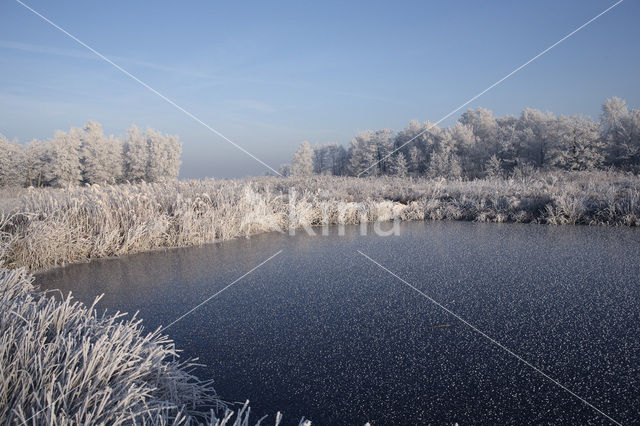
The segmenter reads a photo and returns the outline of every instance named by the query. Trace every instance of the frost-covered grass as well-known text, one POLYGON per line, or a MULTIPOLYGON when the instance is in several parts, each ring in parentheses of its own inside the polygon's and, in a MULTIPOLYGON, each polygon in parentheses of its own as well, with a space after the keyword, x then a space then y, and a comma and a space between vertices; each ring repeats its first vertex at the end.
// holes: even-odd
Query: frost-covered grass
POLYGON ((555 172, 514 179, 459 180, 394 178, 390 177, 361 179, 348 177, 317 176, 302 178, 282 178, 268 177, 233 180, 195 180, 54 189, 35 189, 24 194, 4 212, 5 253, 3 260, 10 267, 26 267, 33 271, 93 258, 123 255, 157 248, 196 245, 271 231, 283 231, 304 226, 328 224, 354 224, 362 221, 413 220, 461 220, 491 222, 529 222, 555 224, 618 225, 640 226, 640 179, 637 175, 600 171, 596 172, 555 172))
MULTIPOLYGON (((68 296, 60 301, 32 286, 33 277, 24 269, 12 270, 0 268, 0 404, 0 424, 32 425, 125 424, 145 424, 162 425, 175 424, 248 425, 250 411, 247 405, 234 412, 221 402, 209 382, 202 382, 192 375, 193 363, 179 361, 177 351, 171 341, 158 330, 147 334, 135 316, 127 318, 124 314, 97 315, 95 305, 87 307, 68 296)), ((281 416, 277 412, 274 423, 279 424, 281 416)), ((303 419, 299 425, 309 425, 303 419)))
POLYGON ((214 404, 219 400, 207 383, 200 382, 189 373, 190 364, 178 362, 176 351, 168 339, 157 332, 144 335, 138 319, 121 320, 121 315, 97 316, 93 307, 86 307, 68 297, 61 301, 36 290, 31 283, 32 279, 24 269, 11 271, 2 269, 0 273, 0 362, 2 377, 0 384, 0 424, 74 424, 123 423, 134 418, 152 423, 160 423, 172 416, 187 416, 203 404, 214 404))

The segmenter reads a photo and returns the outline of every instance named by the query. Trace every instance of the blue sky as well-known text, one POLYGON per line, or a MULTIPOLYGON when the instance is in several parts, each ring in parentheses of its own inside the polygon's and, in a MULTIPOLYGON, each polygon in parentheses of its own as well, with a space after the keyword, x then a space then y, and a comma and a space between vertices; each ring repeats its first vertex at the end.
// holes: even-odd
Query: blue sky
MULTIPOLYGON (((410 119, 435 121, 601 11, 615 1, 510 1, 222 2, 30 1, 26 3, 275 168, 286 162, 300 141, 347 143, 358 131, 379 128, 402 129, 410 119)), ((133 124, 179 135, 184 142, 182 177, 218 176, 223 177, 264 174, 265 167, 221 139, 12 0, 0 2, 0 132, 13 140, 47 139, 57 130, 84 124, 89 118, 100 122, 107 133, 120 134, 133 124)), ((517 114, 526 106, 566 114, 580 113, 597 117, 601 103, 610 96, 624 97, 631 108, 640 107, 640 24, 640 1, 628 0, 470 105, 490 108, 496 115, 517 114)))

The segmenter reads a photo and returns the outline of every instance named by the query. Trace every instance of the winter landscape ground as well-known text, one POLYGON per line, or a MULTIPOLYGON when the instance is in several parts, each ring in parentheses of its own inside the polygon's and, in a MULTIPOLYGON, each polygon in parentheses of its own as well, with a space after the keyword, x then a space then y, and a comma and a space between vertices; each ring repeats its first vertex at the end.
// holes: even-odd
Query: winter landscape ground
POLYGON ((458 220, 488 222, 530 222, 553 225, 640 226, 640 180, 637 175, 612 171, 537 173, 505 179, 491 178, 470 181, 389 177, 369 178, 318 176, 294 178, 269 177, 234 180, 200 180, 58 188, 3 189, 1 259, 6 269, 2 269, 2 352, 0 356, 4 377, 2 422, 123 422, 132 416, 150 423, 203 420, 208 415, 197 410, 220 401, 211 387, 192 376, 189 362, 176 360, 174 347, 160 330, 147 335, 138 319, 98 315, 95 307, 84 306, 67 297, 60 301, 32 287, 29 272, 102 257, 125 255, 159 248, 197 245, 273 231, 286 232, 300 228, 321 235, 322 226, 398 220, 458 220))

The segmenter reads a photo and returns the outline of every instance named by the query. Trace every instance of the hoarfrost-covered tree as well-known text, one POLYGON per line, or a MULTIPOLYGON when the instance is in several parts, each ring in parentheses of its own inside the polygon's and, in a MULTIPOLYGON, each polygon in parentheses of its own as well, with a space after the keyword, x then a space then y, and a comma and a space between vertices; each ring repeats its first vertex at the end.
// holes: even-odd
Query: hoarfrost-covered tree
POLYGON ((556 120, 550 112, 544 113, 538 110, 528 108, 523 111, 518 123, 518 129, 525 156, 524 161, 532 164, 539 168, 544 167, 548 165, 548 155, 556 136, 555 130, 556 120))
POLYGON ((369 131, 360 132, 352 141, 349 150, 350 160, 349 164, 350 174, 358 176, 361 172, 363 176, 367 176, 376 175, 378 170, 377 165, 373 165, 377 160, 377 148, 373 140, 373 132, 369 131))
POLYGON ((491 111, 485 108, 479 107, 475 111, 470 109, 463 113, 459 120, 460 123, 470 127, 477 142, 487 145, 494 140, 498 126, 496 120, 491 111))
POLYGON ((608 149, 608 162, 617 167, 637 169, 640 168, 640 111, 636 110, 629 112, 625 101, 616 97, 607 99, 602 107, 601 122, 601 132, 602 138, 606 141, 608 149))
POLYGON ((551 154, 553 164, 557 167, 567 170, 590 170, 602 166, 604 159, 605 145, 600 138, 598 124, 581 116, 570 117, 562 116, 557 119, 558 125, 558 138, 551 154))
POLYGON ((376 168, 380 174, 390 174, 392 166, 392 159, 389 154, 393 151, 394 143, 394 132, 390 129, 381 129, 383 130, 378 130, 373 133, 371 142, 375 151, 375 161, 377 161, 376 168))
POLYGON ((174 135, 165 135, 165 145, 167 152, 166 156, 167 162, 165 169, 165 177, 170 179, 174 179, 178 177, 180 169, 181 163, 182 144, 179 140, 178 136, 174 135))
POLYGON ((5 137, 0 134, 0 187, 15 186, 21 186, 25 185, 23 172, 24 164, 24 152, 21 146, 16 141, 10 141, 5 137))
POLYGON ((326 174, 328 168, 327 149, 325 145, 314 145, 312 149, 313 149, 313 173, 318 174, 326 174))
POLYGON ((167 178, 177 178, 179 171, 182 145, 177 136, 164 135, 150 128, 144 134, 134 126, 127 131, 127 137, 123 139, 105 136, 99 123, 90 120, 84 128, 72 128, 69 133, 57 132, 54 138, 45 143, 35 140, 23 147, 0 136, 0 186, 14 185, 31 186, 53 186, 62 187, 84 183, 119 183, 124 179, 132 182, 147 181, 156 181, 167 178))
POLYGON ((82 173, 83 181, 90 184, 103 183, 114 183, 120 180, 122 174, 121 141, 114 138, 105 136, 99 123, 90 120, 81 132, 77 129, 72 129, 71 134, 80 139, 80 155, 82 167, 82 173))
POLYGON ((397 152, 393 157, 392 168, 392 172, 395 176, 402 177, 407 176, 408 172, 408 165, 405 157, 402 152, 397 152))
MULTIPOLYGON (((477 177, 481 174, 482 168, 482 164, 486 162, 489 155, 488 143, 484 141, 478 142, 478 137, 474 135, 473 129, 470 125, 459 122, 448 130, 448 134, 453 144, 453 148, 461 160, 461 165, 464 175, 473 178, 477 177)), ((495 132, 491 136, 495 139, 495 132)))
POLYGON ((420 175, 424 168, 425 158, 423 153, 418 147, 414 146, 409 149, 409 170, 415 175, 420 175))
POLYGON ((339 145, 336 142, 313 147, 313 163, 314 173, 326 175, 341 175, 345 173, 346 163, 346 152, 343 146, 339 145))
POLYGON ((421 124, 415 120, 411 120, 406 127, 399 132, 395 139, 395 145, 396 149, 400 147, 402 151, 408 159, 409 171, 414 175, 422 175, 426 169, 430 152, 431 140, 429 130, 430 123, 421 124))
POLYGON ((629 136, 627 148, 627 157, 632 165, 635 167, 636 172, 640 171, 640 110, 634 108, 629 114, 627 118, 627 124, 629 131, 629 136))
POLYGON ((521 146, 517 131, 518 118, 512 115, 508 115, 497 119, 498 129, 496 133, 496 154, 499 158, 504 172, 509 172, 516 166, 520 154, 521 146))
POLYGON ((431 157, 434 152, 438 150, 446 133, 440 128, 434 124, 429 122, 425 122, 420 125, 415 122, 410 122, 409 126, 405 130, 403 139, 412 136, 408 140, 413 139, 408 146, 412 146, 409 150, 409 161, 412 168, 412 172, 416 175, 423 175, 427 173, 431 157))
POLYGON ((146 171, 146 182, 157 182, 163 179, 164 164, 165 160, 163 154, 163 142, 164 142, 162 134, 151 129, 147 129, 146 134, 146 138, 148 154, 148 159, 146 171))
POLYGON ((462 171, 458 157, 451 150, 445 149, 444 150, 436 152, 431 156, 428 172, 429 177, 434 177, 457 178, 461 177, 462 171))
POLYGON ((170 179, 177 178, 179 171, 180 162, 181 144, 176 136, 165 135, 152 129, 147 129, 146 135, 148 154, 148 158, 146 178, 148 182, 156 182, 165 179, 170 179))
POLYGON ((45 176, 46 152, 46 146, 40 141, 34 139, 26 145, 24 152, 24 161, 22 165, 24 179, 26 186, 31 186, 40 187, 46 184, 45 176))
POLYGON ((313 174, 313 150, 310 145, 307 141, 303 141, 300 145, 297 150, 293 155, 291 167, 293 176, 308 176, 313 174))
POLYGON ((624 124, 628 115, 628 109, 625 101, 617 97, 613 97, 606 100, 602 106, 601 121, 602 133, 612 140, 625 138, 626 132, 624 124))
POLYGON ((281 176, 286 177, 292 176, 291 175, 291 165, 289 164, 282 164, 279 168, 279 172, 281 176))
POLYGON ((335 142, 323 145, 313 147, 314 153, 313 159, 314 167, 314 173, 325 175, 339 175, 344 173, 345 161, 345 148, 335 142))
POLYGON ((127 137, 123 144, 123 173, 124 179, 130 182, 139 182, 147 179, 147 170, 149 158, 147 146, 147 140, 145 134, 134 125, 127 130, 127 137))
POLYGON ((470 153, 475 145, 475 141, 476 139, 474 135, 473 129, 469 126, 458 122, 454 126, 450 128, 449 132, 454 143, 456 150, 460 153, 470 153))
POLYGON ((343 175, 346 173, 347 163, 347 153, 344 147, 336 143, 332 143, 327 146, 327 153, 328 165, 331 175, 343 175))
MULTIPOLYGON (((599 129, 591 119, 578 116, 570 117, 556 117, 551 113, 528 108, 518 116, 508 115, 497 119, 490 110, 483 108, 465 111, 454 126, 443 130, 428 122, 423 123, 413 120, 393 137, 393 131, 386 129, 359 133, 352 141, 344 157, 345 168, 338 168, 343 174, 361 175, 394 174, 396 157, 387 155, 395 150, 403 154, 410 175, 460 176, 471 179, 480 178, 491 174, 527 176, 539 169, 587 170, 612 166, 634 172, 640 172, 640 110, 629 111, 624 100, 613 98, 607 100, 602 107, 599 129)), ((331 151, 328 146, 316 147, 315 168, 316 173, 328 173, 328 169, 334 169, 333 174, 338 174, 328 158, 331 151)))
POLYGON ((46 144, 45 152, 44 176, 48 185, 58 187, 65 187, 71 185, 77 185, 82 182, 82 178, 80 156, 80 140, 73 135, 58 131, 54 136, 53 140, 46 144))
POLYGON ((502 178, 504 173, 503 169, 502 162, 498 156, 495 154, 490 157, 487 163, 486 168, 486 176, 493 179, 498 178, 502 178))
POLYGON ((111 183, 118 183, 122 182, 123 165, 122 160, 122 140, 110 135, 106 140, 106 154, 105 158, 107 166, 111 171, 108 180, 111 183))

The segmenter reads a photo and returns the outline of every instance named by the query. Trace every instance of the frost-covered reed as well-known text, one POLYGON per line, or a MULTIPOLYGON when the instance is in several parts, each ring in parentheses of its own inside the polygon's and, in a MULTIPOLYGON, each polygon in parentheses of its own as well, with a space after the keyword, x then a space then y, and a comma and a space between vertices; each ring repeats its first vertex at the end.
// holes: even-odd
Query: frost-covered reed
POLYGON ((462 220, 492 222, 527 222, 559 224, 613 225, 640 226, 640 176, 615 172, 599 171, 595 172, 555 172, 509 179, 457 180, 401 178, 386 177, 361 179, 348 177, 315 176, 302 178, 282 178, 268 177, 233 180, 195 180, 101 186, 73 187, 65 189, 34 189, 24 192, 5 209, 5 223, 0 226, 7 248, 3 259, 8 266, 37 270, 87 259, 128 254, 157 248, 195 245, 272 231, 285 231, 305 226, 358 223, 363 221, 410 220, 462 220))
POLYGON ((61 301, 56 301, 53 296, 38 291, 31 285, 32 277, 24 270, 12 270, 0 269, 0 362, 2 377, 0 384, 0 424, 121 424, 135 419, 152 423, 162 423, 172 417, 187 417, 204 404, 216 404, 219 400, 208 384, 199 381, 189 373, 191 364, 177 362, 177 353, 168 339, 157 331, 144 335, 138 319, 122 320, 121 314, 110 316, 97 316, 93 306, 86 307, 68 297, 61 301))
MULTIPOLYGON (((61 301, 33 287, 31 275, 25 269, 11 270, 0 268, 0 404, 0 424, 38 425, 121 424, 181 425, 203 424, 237 426, 248 425, 250 410, 247 403, 235 412, 220 401, 210 383, 198 380, 191 372, 195 365, 188 361, 180 362, 174 344, 158 330, 148 333, 144 332, 139 319, 121 314, 97 315, 95 305, 87 307, 68 296, 61 301)), ((269 423, 279 425, 282 416, 278 412, 269 423)), ((303 419, 299 425, 311 424, 303 419)))

